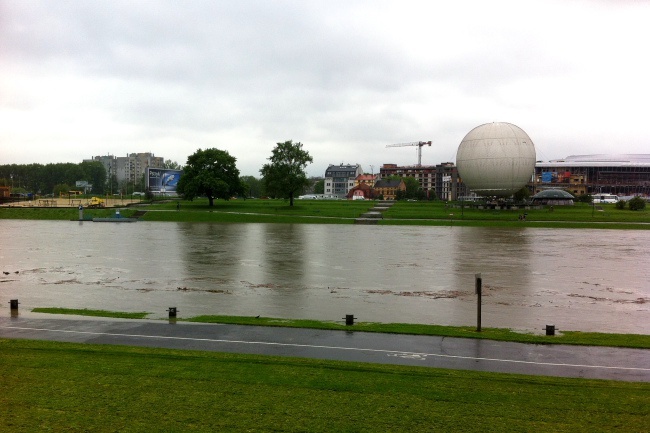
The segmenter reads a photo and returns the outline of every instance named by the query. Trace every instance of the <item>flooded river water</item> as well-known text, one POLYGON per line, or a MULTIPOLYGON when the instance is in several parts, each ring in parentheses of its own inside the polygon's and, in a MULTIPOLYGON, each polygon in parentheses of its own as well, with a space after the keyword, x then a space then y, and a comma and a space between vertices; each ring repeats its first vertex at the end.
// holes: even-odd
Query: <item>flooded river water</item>
POLYGON ((20 315, 35 315, 29 311, 36 307, 65 307, 150 312, 152 318, 165 318, 169 307, 177 307, 180 317, 213 314, 340 320, 348 313, 362 321, 476 325, 475 273, 481 273, 483 282, 483 327, 504 327, 541 332, 545 324, 553 324, 560 330, 572 330, 650 334, 650 231, 544 229, 524 228, 420 227, 335 225, 164 223, 117 223, 0 220, 0 310, 9 315, 8 300, 20 299, 20 315))

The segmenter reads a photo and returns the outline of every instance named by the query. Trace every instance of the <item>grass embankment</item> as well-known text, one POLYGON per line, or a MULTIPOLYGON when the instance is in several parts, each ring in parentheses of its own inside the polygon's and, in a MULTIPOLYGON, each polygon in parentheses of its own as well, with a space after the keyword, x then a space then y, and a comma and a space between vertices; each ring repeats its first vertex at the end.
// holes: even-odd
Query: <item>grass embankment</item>
MULTIPOLYGON (((300 328, 349 331, 438 336, 483 339, 534 344, 558 344, 620 347, 650 349, 650 335, 593 333, 566 331, 559 335, 551 336, 523 333, 501 328, 483 328, 481 332, 476 332, 476 327, 465 327, 417 324, 362 322, 356 322, 351 326, 347 326, 341 323, 326 321, 298 319, 288 319, 242 316, 204 315, 176 320, 193 322, 300 328)), ((145 312, 123 312, 100 310, 57 308, 34 308, 31 312, 70 315, 138 319, 143 319, 149 314, 145 312)))
MULTIPOLYGON (((382 225, 422 225, 506 227, 595 228, 640 229, 650 229, 650 211, 617 210, 615 205, 600 205, 596 207, 579 203, 574 206, 558 206, 539 209, 498 210, 454 207, 439 201, 429 202, 397 202, 383 213, 383 219, 378 222, 382 225), (518 216, 526 213, 526 221, 520 221, 518 216)), ((207 200, 157 202, 128 207, 120 212, 127 218, 138 210, 149 211, 140 219, 147 221, 207 222, 230 223, 234 222, 275 223, 352 224, 357 217, 374 207, 377 203, 370 201, 357 201, 297 200, 292 208, 286 200, 217 200, 213 207, 208 206, 207 200), (180 202, 180 210, 176 209, 180 202)), ((78 210, 74 208, 15 208, 0 208, 0 219, 52 219, 69 220, 78 218, 78 210)), ((107 217, 114 213, 114 209, 88 209, 83 212, 96 217, 107 217)))
POLYGON ((466 204, 462 209, 457 202, 456 206, 446 205, 440 202, 400 202, 383 213, 381 224, 400 225, 446 225, 500 227, 538 227, 561 228, 605 228, 628 229, 650 229, 650 214, 649 210, 639 211, 633 211, 616 209, 615 205, 599 205, 595 207, 582 203, 578 203, 573 206, 546 206, 539 209, 480 209, 466 204), (518 216, 526 214, 526 221, 520 221, 518 216))
POLYGON ((301 320, 254 317, 226 316, 198 316, 184 320, 192 322, 215 323, 303 328, 369 332, 438 336, 481 339, 536 344, 562 344, 637 348, 650 349, 650 335, 628 334, 614 334, 568 331, 564 331, 561 335, 551 336, 523 333, 501 328, 482 328, 482 332, 477 332, 475 327, 443 326, 439 325, 392 323, 356 322, 351 327, 340 323, 314 320, 301 320))
POLYGON ((41 307, 32 309, 32 312, 53 314, 70 315, 76 315, 97 317, 121 318, 126 319, 144 319, 150 313, 146 312, 123 312, 103 310, 83 309, 75 309, 52 307, 41 307))
MULTIPOLYGON (((0 209, 0 219, 50 220, 78 220, 79 216, 79 212, 77 208, 62 208, 64 207, 52 208, 24 207, 4 207, 0 209)), ((93 217, 100 218, 112 217, 115 213, 116 209, 120 209, 120 213, 122 217, 130 217, 138 210, 134 208, 99 208, 95 209, 88 209, 84 210, 84 220, 92 220, 93 217)))
POLYGON ((372 364, 204 352, 0 339, 0 416, 4 432, 62 431, 115 431, 326 432, 419 432, 442 431, 485 432, 637 432, 646 431, 650 404, 650 384, 527 376, 372 364))

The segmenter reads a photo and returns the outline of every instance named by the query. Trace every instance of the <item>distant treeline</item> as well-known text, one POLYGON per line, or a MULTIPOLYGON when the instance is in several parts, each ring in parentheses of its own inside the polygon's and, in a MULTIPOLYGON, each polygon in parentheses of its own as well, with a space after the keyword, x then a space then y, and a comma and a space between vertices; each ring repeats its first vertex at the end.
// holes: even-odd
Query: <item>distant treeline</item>
POLYGON ((87 191, 97 194, 103 194, 106 188, 106 171, 103 165, 97 161, 91 162, 74 163, 36 164, 29 164, 21 165, 17 164, 5 165, 0 165, 0 186, 7 186, 12 187, 12 191, 43 195, 55 193, 55 190, 80 189, 75 187, 77 181, 85 181, 93 186, 92 191, 87 191))

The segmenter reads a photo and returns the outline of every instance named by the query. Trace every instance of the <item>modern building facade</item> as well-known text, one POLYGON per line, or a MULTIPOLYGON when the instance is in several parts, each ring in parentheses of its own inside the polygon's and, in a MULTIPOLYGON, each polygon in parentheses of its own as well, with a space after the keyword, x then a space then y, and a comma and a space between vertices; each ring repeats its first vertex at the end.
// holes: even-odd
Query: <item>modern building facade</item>
POLYGON ((537 162, 535 168, 535 175, 531 187, 534 194, 547 189, 564 189, 575 195, 607 193, 622 196, 650 196, 650 154, 632 154, 608 155, 598 154, 596 155, 573 155, 560 160, 554 160, 547 162, 537 162))
POLYGON ((468 196, 470 193, 460 176, 456 165, 450 161, 436 165, 435 190, 436 197, 441 200, 448 201, 454 201, 459 200, 460 197, 468 196))
POLYGON ((341 164, 339 165, 330 165, 325 172, 324 191, 324 195, 333 195, 340 198, 345 198, 351 188, 352 189, 355 185, 355 179, 364 172, 359 164, 352 165, 348 164, 341 164))

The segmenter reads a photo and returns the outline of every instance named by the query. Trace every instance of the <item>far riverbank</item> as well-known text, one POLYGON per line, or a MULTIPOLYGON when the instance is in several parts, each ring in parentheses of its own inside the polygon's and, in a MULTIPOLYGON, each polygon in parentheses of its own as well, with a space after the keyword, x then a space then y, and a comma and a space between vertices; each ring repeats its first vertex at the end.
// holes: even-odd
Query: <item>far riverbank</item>
MULTIPOLYGON (((355 201, 297 200, 292 208, 287 200, 271 200, 251 199, 246 200, 217 200, 211 208, 206 200, 172 200, 149 202, 114 200, 108 203, 109 207, 97 209, 84 209, 84 216, 107 217, 113 215, 118 208, 125 218, 137 214, 142 221, 237 223, 345 224, 354 224, 362 214, 376 210, 380 216, 375 223, 379 225, 463 226, 486 227, 591 228, 634 230, 650 230, 650 214, 649 210, 635 211, 616 209, 615 205, 602 205, 594 206, 580 203, 573 206, 561 206, 534 208, 517 207, 508 209, 480 209, 476 206, 447 203, 439 201, 405 202, 395 202, 390 208, 373 201, 355 201)), ((67 220, 79 220, 79 208, 70 206, 44 207, 22 205, 18 206, 4 206, 0 208, 0 219, 67 220)))

